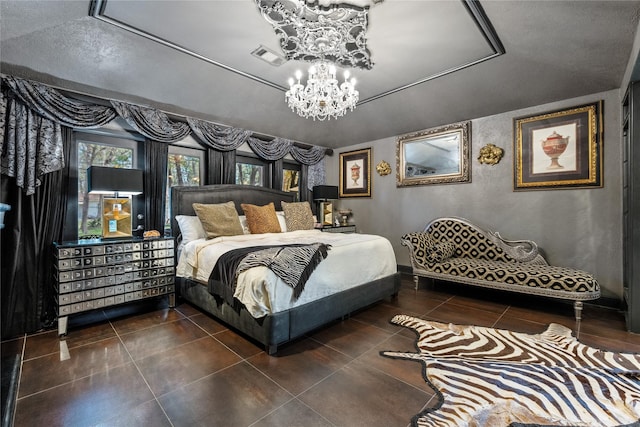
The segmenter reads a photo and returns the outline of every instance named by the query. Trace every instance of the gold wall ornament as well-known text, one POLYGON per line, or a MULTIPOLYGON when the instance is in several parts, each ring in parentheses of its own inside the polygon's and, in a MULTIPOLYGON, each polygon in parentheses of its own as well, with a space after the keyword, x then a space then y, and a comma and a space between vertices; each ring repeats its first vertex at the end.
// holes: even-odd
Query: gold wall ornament
POLYGON ((391 167, 389 163, 383 160, 384 161, 379 162, 376 167, 376 170, 380 176, 385 176, 390 174, 391 172, 391 167))
POLYGON ((498 163, 502 158, 504 154, 504 150, 496 145, 489 143, 480 149, 480 153, 478 157, 479 164, 485 164, 494 165, 498 163))

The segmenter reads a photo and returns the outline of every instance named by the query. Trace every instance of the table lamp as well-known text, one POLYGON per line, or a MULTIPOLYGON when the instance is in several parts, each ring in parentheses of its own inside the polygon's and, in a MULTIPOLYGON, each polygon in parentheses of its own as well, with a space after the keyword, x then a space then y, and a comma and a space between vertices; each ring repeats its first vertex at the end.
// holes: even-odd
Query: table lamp
POLYGON ((313 187, 313 199, 319 203, 318 214, 320 223, 324 226, 333 226, 333 204, 328 200, 339 199, 337 186, 320 185, 313 187))
POLYGON ((101 195, 102 219, 102 238, 124 238, 132 236, 131 196, 141 194, 143 190, 143 171, 139 169, 131 169, 94 166, 87 168, 87 186, 89 193, 101 195), (113 197, 107 197, 103 195, 113 195, 113 197))

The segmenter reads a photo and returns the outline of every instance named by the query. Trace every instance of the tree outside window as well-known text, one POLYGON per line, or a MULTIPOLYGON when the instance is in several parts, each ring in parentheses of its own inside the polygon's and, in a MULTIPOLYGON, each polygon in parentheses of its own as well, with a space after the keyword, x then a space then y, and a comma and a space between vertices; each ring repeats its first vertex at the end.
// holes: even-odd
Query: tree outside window
POLYGON ((195 155, 184 154, 187 150, 174 147, 170 147, 169 151, 167 173, 167 184, 165 210, 165 228, 169 229, 171 225, 171 187, 176 186, 197 186, 201 185, 201 172, 202 164, 200 155, 195 155), (183 152, 181 153, 175 152, 178 150, 183 152))
POLYGON ((236 162, 236 184, 258 186, 264 186, 264 167, 261 165, 246 163, 236 162))
POLYGON ((102 227, 100 211, 100 203, 101 199, 99 195, 89 194, 87 184, 87 176, 86 171, 89 166, 100 166, 129 169, 133 167, 134 149, 89 142, 79 141, 77 145, 78 163, 78 235, 101 235, 102 231, 102 227))

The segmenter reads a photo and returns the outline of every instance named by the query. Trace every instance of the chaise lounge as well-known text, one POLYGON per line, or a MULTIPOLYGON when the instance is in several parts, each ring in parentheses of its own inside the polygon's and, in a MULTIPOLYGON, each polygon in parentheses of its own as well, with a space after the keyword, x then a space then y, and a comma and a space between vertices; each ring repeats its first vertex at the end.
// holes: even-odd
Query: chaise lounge
POLYGON ((577 335, 579 331, 583 301, 600 298, 600 288, 595 278, 589 273, 580 270, 550 265, 538 251, 537 243, 529 240, 512 241, 503 239, 498 233, 482 229, 465 219, 453 217, 437 218, 429 223, 422 232, 408 233, 402 237, 402 244, 409 249, 416 290, 418 288, 419 278, 424 277, 534 295, 574 301, 577 335))

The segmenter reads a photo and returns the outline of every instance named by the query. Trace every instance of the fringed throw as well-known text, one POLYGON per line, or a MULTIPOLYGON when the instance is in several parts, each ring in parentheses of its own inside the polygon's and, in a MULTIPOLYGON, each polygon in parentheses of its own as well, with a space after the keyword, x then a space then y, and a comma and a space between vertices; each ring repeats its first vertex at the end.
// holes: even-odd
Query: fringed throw
POLYGON ((284 282, 293 288, 294 300, 299 297, 307 281, 320 262, 327 257, 330 246, 321 242, 311 244, 302 244, 252 247, 236 249, 225 253, 219 257, 209 279, 209 292, 223 297, 226 302, 234 306, 233 296, 235 292, 237 278, 239 274, 253 267, 264 266, 270 269, 284 282))

